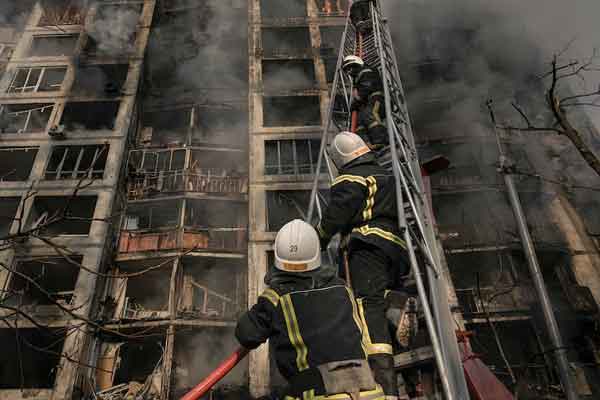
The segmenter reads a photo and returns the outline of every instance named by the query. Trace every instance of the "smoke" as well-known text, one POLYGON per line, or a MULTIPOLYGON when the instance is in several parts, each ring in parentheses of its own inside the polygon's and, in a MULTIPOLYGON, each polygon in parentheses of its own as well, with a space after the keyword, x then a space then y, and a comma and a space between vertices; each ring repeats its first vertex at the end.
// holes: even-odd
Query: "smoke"
POLYGON ((133 50, 135 36, 140 15, 141 9, 141 5, 107 5, 99 7, 92 26, 88 31, 89 36, 93 40, 98 52, 113 55, 118 55, 133 50))

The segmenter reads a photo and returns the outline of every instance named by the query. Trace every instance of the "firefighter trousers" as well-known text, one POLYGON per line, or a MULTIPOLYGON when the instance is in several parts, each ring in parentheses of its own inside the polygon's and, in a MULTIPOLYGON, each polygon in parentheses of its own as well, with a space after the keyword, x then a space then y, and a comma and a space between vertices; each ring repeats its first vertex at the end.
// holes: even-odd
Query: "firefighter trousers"
POLYGON ((389 143, 389 139, 385 121, 386 121, 385 108, 383 97, 379 95, 371 96, 366 103, 358 110, 358 125, 356 133, 364 140, 372 145, 381 145, 385 146, 389 143))
POLYGON ((381 385, 386 396, 397 396, 398 392, 393 362, 393 352, 392 341, 386 315, 386 307, 385 294, 386 290, 391 288, 396 280, 391 259, 378 247, 362 242, 352 244, 348 253, 348 261, 352 287, 356 298, 363 327, 363 342, 367 350, 369 363, 373 372, 376 382, 381 385))

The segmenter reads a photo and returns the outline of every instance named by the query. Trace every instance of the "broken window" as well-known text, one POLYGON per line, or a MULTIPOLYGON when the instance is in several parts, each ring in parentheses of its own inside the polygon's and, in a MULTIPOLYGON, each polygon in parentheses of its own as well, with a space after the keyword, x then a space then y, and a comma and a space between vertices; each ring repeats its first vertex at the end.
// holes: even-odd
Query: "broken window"
POLYGON ((18 208, 21 201, 21 197, 2 197, 0 200, 0 239, 6 237, 9 233, 14 219, 15 219, 18 208))
POLYGON ((333 54, 337 56, 338 50, 341 44, 341 40, 344 32, 344 26, 321 26, 319 27, 321 38, 321 50, 327 50, 328 53, 333 54))
MULTIPOLYGON (((271 232, 276 232, 288 222, 294 219, 299 219, 306 220, 306 215, 309 205, 311 190, 279 190, 277 191, 266 191, 267 219, 267 230, 271 232)), ((320 190, 318 194, 322 204, 327 204, 327 191, 320 190)))
POLYGON ((263 124, 265 127, 286 126, 317 126, 321 124, 320 100, 319 96, 279 96, 277 97, 263 97, 263 124))
MULTIPOLYGON (((52 257, 17 262, 15 269, 19 274, 15 274, 11 277, 8 291, 9 293, 7 301, 10 305, 19 306, 52 305, 57 302, 65 306, 70 303, 74 292, 79 270, 79 266, 72 264, 64 258, 52 257), (27 276, 29 280, 19 275, 20 274, 27 276), (44 290, 40 290, 37 286, 41 287, 44 290)), ((80 264, 83 258, 80 256, 69 256, 75 264, 80 264)))
POLYGON ((260 0, 261 18, 282 18, 305 17, 307 16, 307 4, 306 0, 260 0))
MULTIPOLYGON (((165 266, 166 267, 147 271, 140 275, 126 278, 125 300, 123 306, 123 312, 120 318, 127 319, 140 319, 155 318, 159 316, 156 312, 164 312, 168 311, 168 304, 170 287, 169 283, 172 269, 165 266)), ((149 265, 146 263, 136 263, 136 265, 128 265, 122 268, 122 272, 129 274, 144 270, 159 264, 158 261, 154 261, 149 265)))
POLYGON ((119 353, 120 357, 120 363, 116 371, 114 379, 114 385, 133 382, 144 383, 149 377, 152 379, 153 372, 160 373, 160 365, 163 359, 164 345, 164 337, 153 334, 141 339, 133 339, 126 342, 121 345, 119 353))
POLYGON ((142 133, 143 141, 150 141, 154 145, 183 144, 187 143, 187 138, 192 128, 193 124, 192 120, 193 114, 191 106, 183 108, 164 110, 154 110, 144 113, 143 120, 144 131, 142 133))
POLYGON ((25 388, 48 389, 53 387, 61 356, 64 340, 64 329, 58 329, 48 328, 44 329, 34 328, 18 328, 18 335, 15 329, 0 329, 0 342, 4 344, 0 353, 0 389, 21 389, 25 388))
POLYGON ((321 143, 320 139, 297 139, 293 140, 273 140, 265 141, 265 175, 283 175, 314 174, 315 172, 321 143))
POLYGON ((227 202, 203 200, 189 200, 186 205, 186 213, 184 221, 185 225, 186 236, 185 240, 189 243, 184 247, 203 247, 218 250, 241 251, 246 249, 247 245, 247 204, 239 202, 227 201, 227 202))
POLYGON ((326 77, 327 83, 333 83, 337 69, 337 61, 338 61, 337 57, 323 57, 323 61, 325 68, 326 77))
POLYGON ((40 234, 49 236, 56 235, 88 235, 91 226, 97 200, 96 196, 78 196, 73 197, 63 196, 37 196, 34 200, 29 217, 29 229, 38 228, 40 234))
POLYGON ((263 56, 268 57, 301 53, 309 53, 312 46, 311 43, 310 33, 308 27, 295 27, 291 28, 262 28, 262 46, 263 56))
POLYGON ((88 38, 84 51, 87 55, 122 55, 135 50, 136 34, 139 20, 142 8, 142 4, 110 4, 99 6, 94 20, 92 25, 88 31, 88 38))
POLYGON ((38 24, 40 26, 73 25, 83 25, 86 11, 82 0, 43 0, 41 3, 43 13, 38 24))
POLYGON ((246 289, 245 276, 239 262, 226 260, 204 259, 199 260, 191 258, 184 264, 183 293, 180 300, 180 309, 184 314, 201 318, 209 318, 234 320, 245 304, 246 289))
POLYGON ((34 68, 21 68, 17 69, 15 76, 8 90, 8 93, 28 93, 33 92, 60 91, 67 69, 66 67, 36 67, 34 68))
POLYGON ((4 148, 0 148, 0 182, 15 181, 24 181, 28 179, 39 148, 25 147, 6 147, 4 148))
POLYGON ((56 146, 53 148, 50 160, 46 170, 45 178, 49 180, 68 179, 78 179, 86 177, 94 179, 102 179, 109 149, 109 145, 88 145, 84 146, 56 146))
POLYGON ((165 200, 160 202, 140 203, 130 204, 127 210, 126 218, 124 230, 156 230, 164 228, 175 228, 180 225, 179 220, 181 204, 181 200, 165 200))
POLYGON ((53 104, 5 104, 0 106, 0 133, 36 133, 45 131, 54 106, 53 104))
POLYGON ((126 79, 128 71, 128 64, 106 64, 104 65, 89 65, 78 68, 75 75, 75 81, 71 90, 71 93, 79 95, 90 96, 109 97, 121 95, 121 91, 126 79))
POLYGON ((116 119, 118 112, 120 103, 113 101, 94 101, 92 102, 69 102, 65 105, 60 124, 65 126, 66 130, 91 130, 114 129, 116 119))
POLYGON ((262 65, 262 71, 263 87, 265 91, 281 91, 298 90, 314 88, 317 84, 316 80, 313 60, 291 60, 287 61, 275 60, 263 60, 262 65))
POLYGON ((34 36, 32 42, 28 55, 31 57, 49 57, 72 56, 75 51, 78 39, 78 35, 54 35, 50 36, 34 36))
POLYGON ((241 145, 246 145, 247 141, 240 143, 238 138, 248 133, 248 111, 236 105, 228 105, 224 107, 198 107, 198 112, 196 120, 197 128, 194 132, 193 142, 220 144, 228 144, 235 143, 241 145))
POLYGON ((174 149, 170 150, 152 150, 132 151, 130 155, 130 165, 137 173, 153 173, 183 170, 185 166, 186 149, 174 149))

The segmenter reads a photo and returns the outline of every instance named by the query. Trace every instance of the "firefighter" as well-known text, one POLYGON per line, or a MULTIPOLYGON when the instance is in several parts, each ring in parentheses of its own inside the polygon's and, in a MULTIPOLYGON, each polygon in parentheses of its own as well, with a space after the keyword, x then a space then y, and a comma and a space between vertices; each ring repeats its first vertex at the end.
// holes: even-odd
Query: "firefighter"
POLYGON ((245 348, 254 349, 269 339, 279 371, 288 382, 284 396, 284 400, 329 399, 365 400, 370 399, 384 400, 382 389, 375 382, 362 345, 362 328, 353 294, 337 276, 334 268, 321 267, 321 254, 318 235, 312 226, 300 220, 293 220, 285 225, 277 234, 274 247, 275 259, 275 269, 265 280, 269 287, 260 295, 256 304, 239 319, 235 333, 238 340, 245 348))
POLYGON ((386 316, 386 291, 401 285, 403 276, 408 272, 408 265, 405 242, 401 238, 398 226, 394 179, 376 161, 374 155, 359 136, 350 132, 342 132, 334 138, 329 149, 329 154, 339 173, 331 187, 329 204, 323 211, 321 220, 317 226, 322 246, 326 246, 330 239, 337 233, 341 233, 344 238, 344 258, 348 265, 350 283, 357 299, 361 320, 365 328, 363 338, 375 379, 383 388, 387 398, 395 399, 397 395, 396 377, 393 368, 392 341, 386 316))
POLYGON ((359 32, 364 34, 372 30, 372 25, 370 15, 370 4, 375 2, 375 0, 358 0, 353 2, 350 11, 350 19, 352 23, 356 28, 359 32))
POLYGON ((370 148, 374 150, 378 150, 389 143, 388 133, 385 122, 386 118, 383 85, 380 74, 377 70, 367 66, 361 58, 352 54, 344 58, 342 67, 344 72, 352 78, 355 90, 353 96, 351 107, 351 111, 358 111, 358 124, 356 132, 364 141, 368 143, 370 148))

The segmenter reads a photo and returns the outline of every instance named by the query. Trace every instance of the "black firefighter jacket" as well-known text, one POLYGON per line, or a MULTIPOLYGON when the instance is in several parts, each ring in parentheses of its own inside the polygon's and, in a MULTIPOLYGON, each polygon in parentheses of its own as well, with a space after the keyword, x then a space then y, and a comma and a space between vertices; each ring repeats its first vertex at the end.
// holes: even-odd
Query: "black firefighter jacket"
POLYGON ((320 223, 316 227, 323 244, 326 244, 333 235, 340 233, 344 236, 350 235, 349 245, 351 249, 353 240, 359 240, 377 246, 393 259, 401 258, 406 247, 399 231, 396 202, 394 177, 377 163, 373 154, 369 153, 351 162, 345 167, 339 170, 339 176, 333 181, 330 192, 330 202, 324 211, 320 223))
POLYGON ((332 276, 318 282, 310 278, 310 273, 296 274, 278 272, 278 279, 271 281, 270 286, 259 297, 257 303, 238 320, 235 334, 240 344, 249 349, 254 349, 269 339, 271 344, 279 371, 286 380, 293 382, 300 375, 307 376, 309 371, 317 371, 316 367, 331 362, 351 360, 366 360, 366 355, 361 342, 362 334, 356 305, 352 293, 339 278, 332 276))

